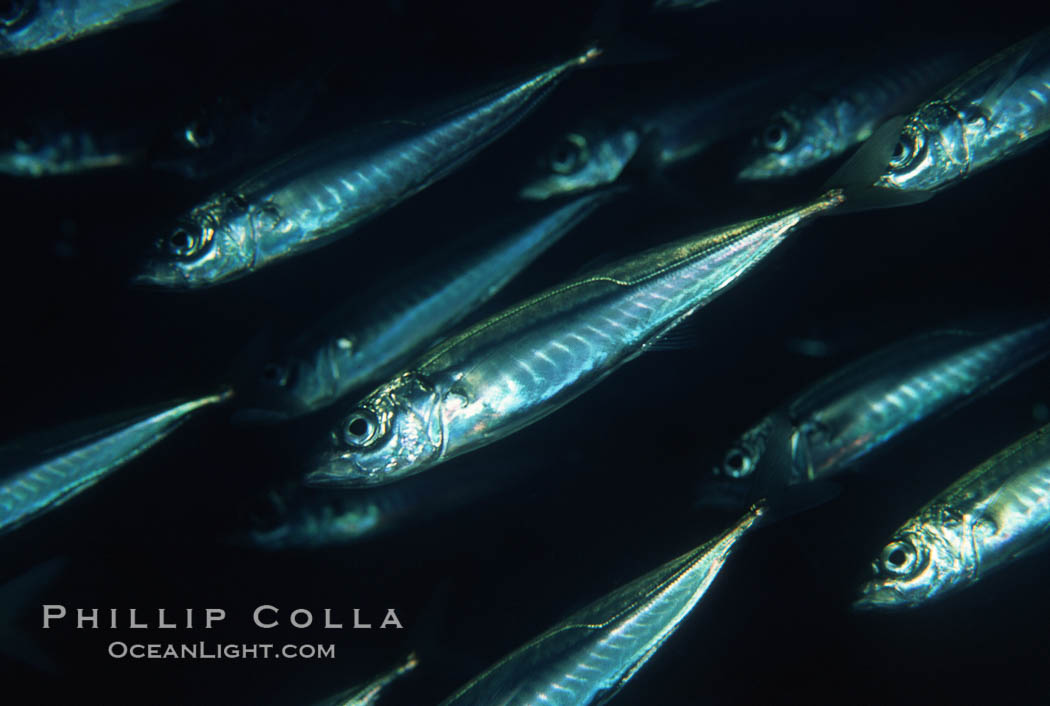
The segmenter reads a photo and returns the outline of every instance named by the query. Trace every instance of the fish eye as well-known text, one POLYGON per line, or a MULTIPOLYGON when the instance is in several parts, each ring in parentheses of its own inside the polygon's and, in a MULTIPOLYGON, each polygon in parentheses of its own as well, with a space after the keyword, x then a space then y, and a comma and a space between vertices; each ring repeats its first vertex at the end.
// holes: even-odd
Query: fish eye
POLYGON ((748 475, 753 468, 753 462, 750 456, 737 448, 733 448, 726 454, 723 465, 726 473, 729 477, 739 478, 748 475))
POLYGON ((885 547, 882 554, 881 564, 887 572, 900 575, 905 575, 911 572, 915 564, 916 554, 914 547, 907 541, 895 541, 885 547))
POLYGON ((576 134, 570 134, 555 148, 550 157, 550 166, 553 171, 559 174, 568 174, 577 170, 586 162, 587 154, 587 142, 583 136, 576 134))
POLYGON ((168 248, 173 255, 180 256, 190 256, 197 250, 199 242, 199 235, 191 232, 188 228, 181 226, 177 226, 168 237, 167 242, 168 248))
POLYGON ((343 431, 343 439, 351 446, 357 448, 365 447, 375 442, 379 433, 379 424, 375 414, 368 410, 362 409, 352 413, 347 419, 343 431))
POLYGON ((922 140, 921 135, 916 135, 906 132, 901 135, 891 154, 889 165, 892 169, 900 169, 905 168, 914 161, 920 155, 924 148, 924 140, 922 140))
POLYGON ((265 366, 262 372, 263 379, 269 384, 280 386, 286 386, 289 380, 288 370, 279 364, 271 363, 265 366))
POLYGON ((201 120, 192 120, 186 127, 184 131, 184 138, 194 149, 203 149, 213 145, 216 139, 214 131, 207 121, 201 120))
POLYGON ((787 148, 790 137, 790 129, 786 122, 782 120, 777 120, 766 127, 762 136, 763 143, 767 149, 779 152, 783 151, 787 148))
POLYGON ((16 28, 25 23, 31 16, 36 8, 36 0, 0 0, 0 26, 7 28, 16 28))

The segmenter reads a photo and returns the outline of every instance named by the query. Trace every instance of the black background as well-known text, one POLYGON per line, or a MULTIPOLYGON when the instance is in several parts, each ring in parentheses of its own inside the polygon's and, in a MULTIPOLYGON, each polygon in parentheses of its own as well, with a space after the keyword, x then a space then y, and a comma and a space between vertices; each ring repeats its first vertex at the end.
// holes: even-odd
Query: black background
MULTIPOLYGON (((696 485, 733 439, 776 404, 858 355, 913 333, 962 320, 1047 311, 1046 149, 1035 149, 915 207, 825 218, 803 231, 733 290, 698 314, 694 346, 642 357, 558 414, 461 461, 487 471, 533 467, 514 490, 364 544, 321 551, 266 553, 225 546, 217 539, 247 521, 245 507, 267 484, 305 471, 305 448, 328 428, 324 416, 265 431, 233 427, 222 412, 203 417, 102 485, 1 541, 0 580, 11 579, 50 557, 67 556, 65 571, 13 620, 54 659, 60 674, 50 676, 5 657, 1 681, 11 703, 300 704, 368 679, 417 647, 422 666, 385 701, 389 704, 436 703, 486 666, 586 602, 695 545, 724 528, 736 514, 695 509, 696 485), (336 643, 335 661, 130 661, 105 656, 110 640, 336 643), (228 620, 215 631, 40 630, 39 604, 108 608, 225 608, 228 620), (337 613, 347 625, 353 607, 378 621, 393 606, 406 626, 400 631, 257 630, 250 613, 260 603, 337 613), (822 358, 802 357, 788 343, 797 337, 827 340, 833 352, 822 358)), ((171 219, 218 186, 138 169, 39 181, 0 180, 4 260, 4 438, 11 440, 65 422, 210 389, 236 375, 241 352, 264 326, 283 332, 365 289, 370 283, 515 207, 512 194, 557 135, 590 107, 623 104, 654 82, 671 87, 773 67, 806 52, 865 57, 947 43, 1006 46, 1046 24, 1028 2, 757 2, 726 0, 689 15, 658 18, 630 5, 620 15, 597 2, 433 3, 210 2, 186 0, 156 19, 31 57, 0 61, 4 127, 23 125, 49 110, 137 127, 167 124, 195 100, 278 76, 323 72, 326 87, 309 120, 285 140, 293 144, 334 125, 349 127, 411 112, 574 53, 597 35, 631 49, 567 80, 528 121, 457 174, 335 245, 225 287, 187 294, 129 289, 137 258, 171 219)), ((1038 425, 1036 406, 1050 401, 1050 365, 1044 364, 947 420, 940 420, 864 466, 834 502, 757 533, 734 556, 694 613, 616 700, 624 704, 769 703, 1005 703, 1044 700, 1050 619, 1046 557, 1023 561, 952 599, 904 614, 856 614, 848 607, 869 563, 896 526, 955 477, 1038 425)), ((729 144, 670 174, 676 189, 641 188, 566 238, 490 305, 500 307, 575 272, 597 256, 628 253, 668 238, 763 213, 814 195, 828 169, 784 184, 736 186, 730 169, 741 145, 729 144)))

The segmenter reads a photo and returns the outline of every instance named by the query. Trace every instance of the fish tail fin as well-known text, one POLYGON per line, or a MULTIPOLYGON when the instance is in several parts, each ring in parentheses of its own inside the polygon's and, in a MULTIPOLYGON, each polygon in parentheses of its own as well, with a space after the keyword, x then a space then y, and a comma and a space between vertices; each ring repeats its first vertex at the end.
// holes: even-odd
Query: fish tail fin
POLYGON ((842 189, 847 199, 843 207, 835 210, 839 213, 849 213, 902 206, 926 201, 934 195, 931 191, 902 191, 876 187, 875 183, 887 171, 907 116, 896 116, 884 122, 860 148, 825 182, 823 189, 842 189))

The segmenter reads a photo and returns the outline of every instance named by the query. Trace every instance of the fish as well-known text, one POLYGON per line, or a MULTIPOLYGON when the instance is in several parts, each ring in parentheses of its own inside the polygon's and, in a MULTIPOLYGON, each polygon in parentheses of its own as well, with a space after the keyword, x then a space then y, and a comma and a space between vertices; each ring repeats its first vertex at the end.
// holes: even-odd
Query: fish
POLYGON ((850 200, 859 205, 861 192, 875 206, 889 206, 920 202, 972 175, 1019 154, 1041 142, 1050 126, 1050 29, 1046 29, 996 55, 959 77, 908 115, 887 121, 828 183, 853 188, 850 200))
MULTIPOLYGON (((530 491, 535 491, 535 471, 538 463, 531 456, 519 456, 500 461, 500 473, 492 473, 488 464, 452 469, 442 474, 427 474, 399 483, 348 492, 342 489, 309 488, 296 481, 269 488, 260 504, 257 499, 249 515, 250 527, 231 532, 228 538, 230 544, 268 551, 295 549, 312 549, 361 543, 389 533, 398 532, 482 503, 488 506, 500 501, 531 477, 530 491)), ((563 464, 582 464, 582 454, 567 450, 558 456, 563 464)))
POLYGON ((690 88, 675 84, 673 94, 638 98, 633 108, 604 111, 581 121, 558 137, 557 141, 543 152, 537 168, 518 194, 524 200, 540 200, 591 189, 616 182, 632 164, 656 174, 697 157, 722 140, 747 129, 775 106, 785 92, 783 78, 806 74, 806 66, 800 65, 755 75, 743 76, 712 88, 708 77, 690 88))
POLYGON ((149 165, 156 170, 174 173, 187 179, 200 180, 227 174, 254 162, 257 154, 272 155, 272 146, 278 145, 307 119, 325 88, 323 72, 315 71, 303 77, 276 79, 271 76, 267 81, 224 89, 197 100, 193 108, 185 111, 161 135, 148 156, 149 165))
POLYGON ((994 333, 956 329, 930 332, 904 340, 865 357, 822 380, 757 423, 728 450, 713 475, 736 487, 738 500, 746 502, 747 489, 759 486, 753 494, 766 495, 771 487, 825 481, 850 470, 876 451, 890 447, 905 433, 934 418, 950 412, 997 387, 1050 355, 1050 318, 994 333))
POLYGON ((407 477, 508 436, 563 406, 648 349, 690 314, 725 291, 782 242, 796 227, 842 204, 841 192, 831 191, 809 204, 669 243, 579 276, 494 315, 434 346, 406 369, 375 389, 329 433, 328 446, 305 481, 313 485, 358 486, 382 484, 407 477))
POLYGON ((757 525, 765 509, 759 505, 752 509, 722 534, 595 601, 535 638, 479 675, 443 702, 442 706, 553 704, 580 706, 605 702, 621 690, 656 653, 689 615, 703 596, 741 539, 757 525))
MULTIPOLYGON (((148 411, 128 415, 119 423, 106 426, 60 446, 38 454, 43 459, 13 471, 0 481, 0 533, 11 531, 47 512, 51 511, 86 490, 145 452, 165 438, 202 409, 224 402, 233 394, 228 388, 217 393, 193 399, 166 404, 148 411)), ((8 451, 9 455, 32 453, 21 449, 8 451)))
POLYGON ((789 177, 813 168, 837 157, 866 140, 889 118, 913 107, 921 100, 956 76, 962 67, 958 56, 949 54, 922 61, 905 63, 889 68, 882 62, 876 70, 850 70, 848 75, 816 85, 793 98, 788 105, 777 110, 751 140, 752 148, 736 178, 745 181, 762 180, 789 177))
POLYGON ((0 57, 20 55, 56 46, 149 17, 179 0, 9 0, 0 6, 0 57))
POLYGON ((84 125, 71 125, 59 118, 49 117, 34 120, 30 126, 0 131, 0 173, 19 178, 40 178, 71 175, 132 165, 139 162, 145 150, 134 130, 119 131, 110 133, 84 125))
POLYGON ((372 706, 380 702, 390 684, 412 671, 418 666, 419 661, 414 651, 406 657, 401 664, 363 684, 357 685, 337 695, 322 700, 316 703, 315 706, 372 706))
POLYGON ((451 248, 454 257, 428 258, 420 272, 401 273, 376 292, 359 296, 323 320, 292 344, 284 360, 264 367, 256 396, 262 406, 251 409, 254 416, 285 419, 327 408, 364 384, 395 372, 405 362, 503 288, 515 276, 619 191, 596 192, 527 210, 509 228, 502 223, 496 233, 482 233, 463 248, 451 248))
POLYGON ((452 173, 523 119, 567 73, 594 60, 602 52, 592 47, 580 55, 453 111, 443 118, 424 124, 389 123, 374 131, 349 138, 330 138, 288 155, 232 187, 216 193, 197 206, 156 242, 154 254, 134 280, 136 284, 177 289, 201 288, 231 281, 342 238, 363 222, 391 208, 452 173))
POLYGON ((860 609, 891 609, 919 607, 972 586, 989 574, 1043 548, 1050 534, 1050 430, 1050 425, 1040 428, 968 472, 932 500, 899 528, 872 564, 873 578, 862 586, 854 607, 860 609))

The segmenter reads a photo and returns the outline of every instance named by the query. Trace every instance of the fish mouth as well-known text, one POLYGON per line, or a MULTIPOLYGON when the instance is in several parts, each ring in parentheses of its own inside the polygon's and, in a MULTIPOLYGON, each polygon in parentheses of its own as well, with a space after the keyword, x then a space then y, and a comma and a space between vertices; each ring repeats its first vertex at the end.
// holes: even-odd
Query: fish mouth
POLYGON ((873 583, 869 583, 862 588, 859 596, 852 604, 852 610, 864 612, 910 607, 912 604, 902 598, 899 592, 892 588, 873 583))
POLYGON ((326 488, 363 488, 382 484, 385 480, 377 474, 366 472, 351 461, 343 458, 338 458, 325 461, 316 469, 306 474, 303 480, 306 485, 313 487, 326 488))
POLYGON ((518 193, 519 198, 524 200, 537 201, 546 200, 554 196, 559 193, 565 192, 557 189, 550 184, 544 181, 529 184, 520 189, 518 193))
POLYGON ((186 289, 192 286, 186 274, 180 269, 169 264, 150 260, 146 263, 141 272, 133 276, 130 283, 133 287, 152 288, 175 288, 186 289))
POLYGON ((760 159, 747 164, 739 170, 736 176, 736 181, 766 181, 787 176, 776 164, 764 159, 760 159))

